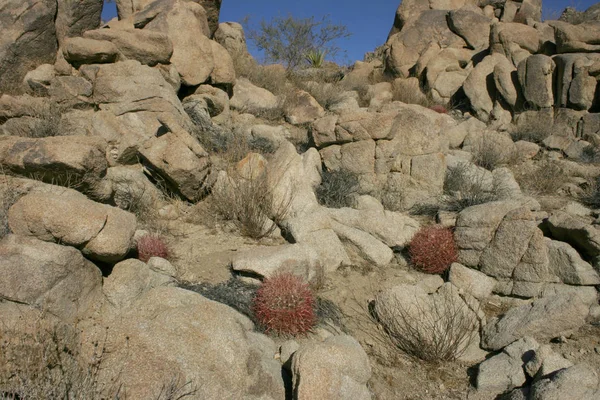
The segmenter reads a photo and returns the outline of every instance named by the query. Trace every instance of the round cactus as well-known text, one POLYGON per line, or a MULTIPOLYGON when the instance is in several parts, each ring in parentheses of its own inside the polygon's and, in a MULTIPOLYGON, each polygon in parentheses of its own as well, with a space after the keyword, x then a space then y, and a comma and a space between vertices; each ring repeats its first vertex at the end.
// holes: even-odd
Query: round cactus
POLYGON ((316 321, 314 309, 315 303, 314 295, 308 285, 299 277, 290 273, 282 273, 266 279, 258 290, 254 299, 253 310, 258 323, 265 327, 266 332, 272 331, 281 334, 297 335, 309 331, 314 325, 316 321))
POLYGON ((166 259, 169 257, 169 251, 167 246, 164 240, 158 235, 148 234, 138 239, 137 244, 138 255, 138 259, 146 263, 151 257, 160 257, 166 259))
POLYGON ((412 264, 424 272, 434 274, 440 274, 446 271, 452 263, 456 262, 458 258, 458 253, 456 244, 451 229, 436 225, 431 225, 423 228, 415 234, 409 245, 409 253, 412 264))

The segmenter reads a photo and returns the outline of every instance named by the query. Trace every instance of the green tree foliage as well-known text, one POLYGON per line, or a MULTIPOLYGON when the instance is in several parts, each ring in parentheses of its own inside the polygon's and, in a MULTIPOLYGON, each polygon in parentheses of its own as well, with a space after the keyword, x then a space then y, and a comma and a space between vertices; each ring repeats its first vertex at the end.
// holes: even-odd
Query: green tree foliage
POLYGON ((336 40, 349 37, 351 35, 346 26, 333 24, 328 15, 317 21, 314 16, 309 18, 297 19, 290 15, 286 17, 275 17, 269 21, 262 20, 258 29, 248 28, 248 20, 246 20, 246 30, 248 38, 254 42, 259 51, 263 51, 267 62, 281 63, 289 70, 294 69, 303 63, 310 52, 318 52, 334 57, 342 50, 334 44, 336 40))

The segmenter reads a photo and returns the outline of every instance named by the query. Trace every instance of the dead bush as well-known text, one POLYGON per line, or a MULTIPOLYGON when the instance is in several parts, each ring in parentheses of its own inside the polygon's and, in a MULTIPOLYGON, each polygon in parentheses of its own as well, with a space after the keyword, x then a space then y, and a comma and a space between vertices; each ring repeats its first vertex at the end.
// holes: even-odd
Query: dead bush
POLYGON ((67 135, 68 133, 61 131, 60 124, 63 113, 66 112, 65 107, 53 102, 42 103, 35 101, 29 104, 27 111, 27 115, 20 118, 13 119, 8 121, 4 128, 10 135, 15 136, 33 138, 40 138, 67 135))
POLYGON ((19 199, 20 195, 18 192, 16 187, 9 182, 7 176, 0 175, 0 239, 1 239, 10 233, 10 229, 8 225, 8 212, 11 206, 19 199))
POLYGON ((548 128, 549 127, 541 126, 538 124, 529 123, 517 126, 515 130, 511 133, 511 137, 514 142, 520 141, 521 140, 539 144, 549 136, 551 132, 548 128))
POLYGON ((320 204, 330 208, 339 208, 351 206, 351 195, 357 192, 359 183, 358 175, 345 169, 341 169, 337 171, 332 171, 324 170, 322 174, 322 181, 316 190, 316 195, 320 204))
POLYGON ((468 207, 497 200, 502 196, 502 188, 490 178, 486 178, 486 172, 479 170, 468 163, 459 163, 453 167, 448 168, 444 182, 444 193, 441 199, 442 208, 448 211, 459 212, 468 207))
POLYGON ((484 137, 479 145, 478 145, 473 152, 473 163, 490 171, 492 171, 498 167, 510 164, 514 161, 515 154, 511 154, 507 149, 503 148, 491 140, 484 137))
POLYGON ((545 160, 527 168, 520 168, 515 174, 515 178, 523 190, 528 193, 534 195, 547 195, 556 194, 558 190, 568 181, 568 179, 562 166, 558 163, 551 160, 545 160))
POLYGON ((580 194, 579 199, 583 204, 594 209, 600 209, 600 177, 595 177, 597 178, 590 179, 586 184, 582 193, 580 194))
MULTIPOLYGON (((62 323, 50 322, 42 316, 31 326, 17 328, 9 326, 5 323, 0 323, 0 400, 28 400, 69 399, 80 400, 127 399, 126 387, 120 382, 119 375, 109 381, 114 382, 109 386, 101 382, 99 378, 106 350, 106 337, 94 344, 94 352, 88 357, 81 352, 80 341, 76 328, 62 323)), ((153 399, 160 400, 177 400, 191 396, 198 391, 192 382, 184 382, 178 375, 165 379, 160 390, 153 399)))
POLYGON ((279 204, 276 200, 273 191, 273 184, 270 180, 269 174, 266 170, 252 172, 246 176, 235 173, 219 182, 214 186, 210 202, 211 207, 224 219, 233 223, 243 235, 256 239, 260 239, 271 235, 286 216, 291 202, 291 197, 279 204))
POLYGON ((387 311, 384 317, 379 320, 395 346, 407 354, 425 361, 451 361, 461 356, 478 334, 479 323, 475 314, 454 290, 440 290, 435 295, 430 295, 425 299, 419 299, 415 297, 415 301, 410 304, 405 304, 392 295, 386 302, 385 308, 387 311))
POLYGON ((101 345, 98 353, 85 363, 81 357, 77 335, 73 328, 65 325, 54 325, 42 320, 36 322, 36 326, 26 332, 0 324, 1 349, 0 354, 0 399, 12 400, 21 399, 100 399, 101 395, 97 389, 97 378, 103 350, 101 345))

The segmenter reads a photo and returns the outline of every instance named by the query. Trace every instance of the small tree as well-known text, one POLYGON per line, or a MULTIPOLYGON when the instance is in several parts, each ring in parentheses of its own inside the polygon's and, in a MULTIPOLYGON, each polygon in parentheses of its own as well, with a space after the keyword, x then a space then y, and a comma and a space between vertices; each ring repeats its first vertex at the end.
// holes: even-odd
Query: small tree
POLYGON ((329 16, 324 16, 321 20, 317 20, 313 17, 298 20, 289 14, 287 17, 276 17, 269 21, 261 20, 259 29, 246 28, 248 38, 254 42, 259 51, 264 51, 267 62, 283 63, 289 71, 299 66, 311 52, 323 52, 334 58, 341 49, 333 43, 338 39, 346 38, 351 35, 345 25, 336 25, 331 22, 329 16))

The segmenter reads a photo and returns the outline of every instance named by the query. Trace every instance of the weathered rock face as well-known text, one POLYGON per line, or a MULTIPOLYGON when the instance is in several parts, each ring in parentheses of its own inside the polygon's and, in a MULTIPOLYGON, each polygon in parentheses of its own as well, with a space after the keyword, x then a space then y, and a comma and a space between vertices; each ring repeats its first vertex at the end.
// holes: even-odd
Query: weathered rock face
POLYGON ((56 58, 57 44, 57 39, 54 21, 57 11, 57 2, 53 0, 10 0, 3 3, 0 10, 0 29, 3 33, 0 39, 0 87, 4 88, 22 80, 26 73, 39 65, 47 63, 53 64, 56 58))
POLYGON ((190 201, 196 201, 204 195, 205 181, 211 164, 208 155, 193 137, 183 130, 175 130, 147 141, 139 151, 144 163, 149 167, 152 172, 162 177, 170 188, 176 192, 181 194, 190 201))
POLYGON ((364 400, 371 399, 371 395, 366 386, 371 374, 371 370, 366 353, 355 339, 349 336, 332 336, 323 342, 308 346, 302 347, 293 355, 292 366, 295 396, 298 400, 321 399, 347 399, 364 400))
POLYGON ((222 0, 200 0, 198 4, 202 5, 206 12, 210 33, 209 37, 213 37, 215 33, 219 26, 219 17, 222 0))
MULTIPOLYGON (((167 35, 163 33, 145 29, 99 29, 85 32, 83 38, 101 41, 107 41, 113 43, 123 57, 123 60, 129 59, 136 60, 145 65, 153 66, 159 63, 169 63, 173 50, 173 46, 167 35)), ((70 59, 66 57, 67 61, 70 59)))
POLYGON ((114 262, 124 258, 132 246, 132 241, 136 226, 136 219, 134 215, 117 208, 93 202, 81 194, 69 189, 64 189, 61 194, 39 191, 30 193, 22 197, 11 208, 9 212, 9 226, 15 234, 35 237, 44 241, 61 243, 65 245, 79 248, 83 254, 92 259, 105 262, 114 262))
POLYGON ((98 179, 105 174, 107 166, 106 153, 107 144, 102 138, 83 136, 63 136, 34 139, 5 136, 0 139, 0 165, 10 171, 20 174, 34 175, 45 181, 51 181, 64 185, 70 181, 74 184, 84 178, 98 179))
MULTIPOLYGON (((280 400, 285 399, 285 390, 281 374, 281 364, 273 358, 277 350, 272 340, 263 335, 252 332, 254 327, 250 320, 225 305, 208 300, 198 294, 178 288, 159 286, 146 290, 122 308, 107 307, 101 326, 107 326, 111 333, 110 356, 106 358, 100 377, 100 382, 108 385, 111 379, 118 375, 129 396, 136 398, 150 398, 159 393, 164 380, 174 376, 197 390, 192 398, 201 399, 250 399, 269 398, 280 400)), ((110 284, 112 288, 120 287, 119 293, 127 293, 129 286, 132 292, 140 284, 127 273, 125 264, 119 267, 120 272, 110 284)), ((85 338, 102 338, 105 328, 98 330, 90 326, 82 331, 85 338)), ((144 266, 138 264, 135 270, 142 271, 144 266)), ((133 271, 131 264, 127 269, 133 271)), ((85 340, 91 344, 93 340, 85 340)))
POLYGON ((559 336, 565 332, 578 329, 585 324, 585 320, 589 312, 590 304, 583 301, 579 296, 563 295, 556 295, 542 298, 531 303, 510 310, 502 317, 493 319, 484 326, 482 333, 482 347, 491 350, 498 350, 518 339, 526 336, 530 336, 540 339, 547 339, 559 336))
POLYGON ((116 116, 124 116, 128 114, 135 114, 142 117, 144 113, 148 113, 155 121, 158 117, 175 118, 181 125, 186 126, 188 118, 177 96, 172 87, 164 78, 159 70, 148 67, 134 60, 100 65, 95 74, 93 98, 99 105, 101 110, 107 110, 116 116))
POLYGON ((61 48, 66 38, 71 37, 80 37, 85 31, 98 28, 101 22, 101 16, 103 0, 85 0, 76 2, 68 0, 57 0, 58 9, 55 22, 57 38, 61 48))
POLYGON ((9 235, 0 242, 0 272, 4 278, 0 281, 0 296, 4 299, 36 306, 67 321, 73 321, 84 316, 101 298, 102 275, 99 269, 92 263, 84 258, 80 252, 76 249, 42 241, 32 237, 9 235))
POLYGON ((397 76, 406 78, 421 56, 426 50, 429 42, 434 41, 439 42, 440 46, 458 48, 467 47, 464 39, 452 32, 448 26, 446 20, 446 16, 447 12, 442 10, 430 10, 422 12, 415 20, 406 24, 400 32, 393 35, 389 38, 387 44, 389 48, 386 52, 387 58, 387 62, 386 66, 389 71, 397 76))

